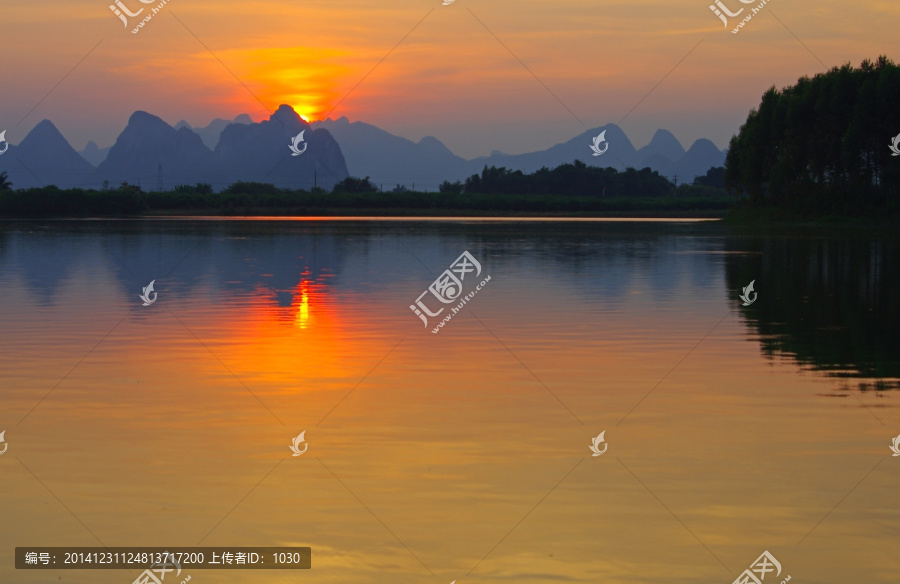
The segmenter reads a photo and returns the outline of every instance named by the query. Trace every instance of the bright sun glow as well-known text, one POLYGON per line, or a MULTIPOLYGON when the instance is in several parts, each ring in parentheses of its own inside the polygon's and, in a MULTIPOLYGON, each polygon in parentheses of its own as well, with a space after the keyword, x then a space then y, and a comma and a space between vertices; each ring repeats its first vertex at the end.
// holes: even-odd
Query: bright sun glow
MULTIPOLYGON (((308 122, 322 119, 339 99, 341 81, 352 69, 342 61, 347 57, 342 50, 313 47, 234 49, 220 53, 220 57, 232 64, 242 77, 254 80, 254 93, 265 103, 269 104, 273 110, 282 104, 289 104, 298 115, 308 122)), ((247 100, 246 90, 238 86, 235 90, 234 102, 244 104, 247 100)))

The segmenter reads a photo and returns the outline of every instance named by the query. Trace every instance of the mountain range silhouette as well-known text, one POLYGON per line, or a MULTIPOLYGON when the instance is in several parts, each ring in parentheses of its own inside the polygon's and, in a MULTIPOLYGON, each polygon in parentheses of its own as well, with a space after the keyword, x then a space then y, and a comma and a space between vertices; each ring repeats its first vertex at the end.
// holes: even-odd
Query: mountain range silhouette
POLYGON ((176 129, 158 117, 143 111, 135 111, 114 144, 105 155, 93 143, 84 156, 75 151, 50 120, 43 120, 17 146, 12 146, 0 159, 0 171, 7 171, 15 189, 55 185, 61 188, 100 188, 106 180, 113 188, 123 182, 139 185, 146 190, 156 190, 161 178, 164 191, 180 184, 210 183, 219 191, 237 181, 267 182, 283 188, 308 189, 315 185, 329 189, 349 175, 340 147, 327 130, 313 129, 288 106, 283 105, 266 120, 256 123, 231 122, 223 126, 212 149, 205 144, 200 134, 183 123, 176 129), (287 146, 302 131, 309 150, 303 156, 293 157, 287 146), (86 160, 90 157, 99 162, 96 167, 86 160))
POLYGON ((495 151, 489 156, 467 160, 454 154, 436 138, 428 135, 416 143, 363 122, 350 122, 345 116, 337 120, 327 119, 320 124, 331 133, 340 145, 352 175, 359 177, 369 177, 373 183, 392 187, 398 183, 410 187, 413 183, 434 190, 445 180, 462 180, 481 171, 485 165, 503 167, 530 173, 545 167, 552 168, 578 160, 592 166, 611 167, 621 170, 631 167, 639 169, 649 167, 672 180, 677 176, 679 183, 690 182, 697 176, 705 175, 710 168, 724 165, 726 151, 719 150, 709 139, 699 139, 686 151, 671 132, 663 129, 657 130, 650 143, 640 149, 635 149, 627 135, 614 123, 589 130, 565 142, 541 151, 512 155, 495 151), (609 148, 602 156, 594 156, 590 148, 593 138, 605 130, 609 148))
POLYGON ((182 120, 173 127, 149 112, 135 111, 112 147, 102 149, 90 141, 81 153, 75 151, 50 120, 43 120, 20 142, 0 157, 0 171, 7 171, 15 189, 53 185, 63 188, 100 188, 106 180, 113 188, 123 182, 139 185, 146 190, 156 190, 161 178, 164 191, 180 184, 210 183, 218 191, 237 181, 267 182, 283 188, 307 189, 315 185, 328 189, 348 176, 367 177, 375 184, 390 188, 397 184, 435 191, 442 181, 462 180, 488 166, 500 166, 528 173, 580 160, 588 165, 621 169, 648 167, 682 183, 705 174, 709 168, 724 165, 725 153, 707 139, 697 139, 687 152, 668 130, 658 129, 649 144, 636 150, 625 133, 615 123, 595 128, 545 150, 515 155, 494 151, 491 155, 468 160, 454 154, 439 140, 428 135, 417 143, 366 123, 349 121, 346 117, 309 124, 288 105, 282 105, 266 120, 256 123, 244 113, 231 120, 216 119, 204 128, 193 128, 182 120), (302 131, 308 148, 301 156, 292 156, 288 144, 302 131), (592 156, 591 143, 603 131, 608 147, 602 156, 592 156))

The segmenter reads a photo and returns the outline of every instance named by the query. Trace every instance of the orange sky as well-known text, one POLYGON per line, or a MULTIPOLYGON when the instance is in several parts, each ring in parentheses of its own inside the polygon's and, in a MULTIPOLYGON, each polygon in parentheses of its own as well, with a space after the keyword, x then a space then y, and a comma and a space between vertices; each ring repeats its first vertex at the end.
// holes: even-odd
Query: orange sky
MULTIPOLYGON (((828 67, 885 54, 900 61, 893 49, 900 6, 886 1, 772 0, 736 35, 724 29, 705 1, 460 0, 443 7, 440 0, 245 2, 233 0, 172 0, 135 35, 108 8, 109 0, 49 0, 38 5, 3 3, 0 27, 4 57, 0 62, 0 128, 15 145, 41 119, 50 118, 79 150, 91 138, 102 147, 110 145, 135 109, 147 110, 173 124, 183 119, 198 127, 213 119, 247 113, 257 121, 285 102, 308 118, 347 115, 415 140, 433 134, 463 157, 484 155, 495 149, 511 153, 540 150, 605 123, 617 123, 636 107, 620 125, 640 148, 658 127, 669 128, 686 148, 699 137, 707 137, 723 148, 767 87, 784 85, 828 67)), ((135 0, 121 0, 131 11, 152 7, 135 0)), ((743 6, 736 0, 721 0, 732 12, 743 6)))

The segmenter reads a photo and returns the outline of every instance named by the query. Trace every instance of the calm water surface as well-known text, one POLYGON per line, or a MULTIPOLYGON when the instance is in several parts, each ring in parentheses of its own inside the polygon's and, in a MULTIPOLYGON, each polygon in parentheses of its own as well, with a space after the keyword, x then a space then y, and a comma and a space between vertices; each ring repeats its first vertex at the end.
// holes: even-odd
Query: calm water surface
POLYGON ((0 426, 9 448, 0 458, 0 583, 128 584, 140 571, 15 571, 15 546, 311 546, 313 568, 308 571, 192 571, 191 584, 538 582, 727 584, 768 549, 784 567, 779 578, 801 583, 900 582, 900 457, 891 457, 890 441, 900 433, 900 301, 900 239, 894 234, 804 232, 780 235, 737 234, 709 222, 292 221, 186 220, 0 223, 0 426), (408 306, 466 249, 492 279, 437 335, 408 306), (752 279, 759 299, 745 308, 737 296, 752 279), (145 308, 138 296, 152 279, 159 299, 145 308), (305 430, 306 454, 291 457, 290 440, 305 430), (591 457, 591 439, 604 431, 607 452, 591 457))

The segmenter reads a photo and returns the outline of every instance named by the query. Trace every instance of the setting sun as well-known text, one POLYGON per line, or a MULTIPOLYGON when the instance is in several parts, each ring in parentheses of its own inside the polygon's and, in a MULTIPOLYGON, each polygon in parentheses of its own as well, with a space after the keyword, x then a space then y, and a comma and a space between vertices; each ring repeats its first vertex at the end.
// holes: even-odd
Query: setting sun
POLYGON ((311 104, 305 101, 293 101, 287 100, 286 103, 290 103, 295 112, 306 122, 309 123, 316 120, 317 118, 316 114, 320 112, 322 108, 311 104))
MULTIPOLYGON (((308 47, 282 47, 273 48, 236 49, 224 52, 224 56, 244 78, 256 80, 251 87, 259 99, 273 110, 280 104, 290 104, 296 113, 308 122, 320 119, 340 100, 340 86, 349 69, 338 61, 345 55, 339 50, 308 47)), ((246 100, 246 89, 237 85, 229 102, 241 102, 246 100)))

